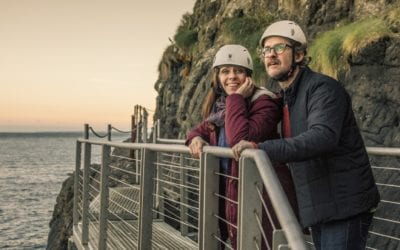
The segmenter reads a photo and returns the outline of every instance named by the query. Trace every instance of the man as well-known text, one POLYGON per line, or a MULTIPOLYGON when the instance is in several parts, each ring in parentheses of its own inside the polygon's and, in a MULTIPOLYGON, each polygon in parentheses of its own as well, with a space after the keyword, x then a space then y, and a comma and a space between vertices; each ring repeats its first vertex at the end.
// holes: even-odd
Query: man
POLYGON ((313 239, 317 249, 346 249, 350 250, 365 249, 368 232, 368 228, 371 223, 373 212, 379 201, 379 194, 372 173, 367 153, 352 110, 350 97, 342 86, 335 80, 325 75, 314 72, 306 66, 309 60, 306 56, 307 43, 306 38, 301 28, 295 23, 291 21, 280 21, 270 25, 265 31, 260 41, 265 68, 269 76, 278 81, 284 98, 283 139, 268 140, 262 143, 257 144, 247 141, 241 141, 232 148, 236 159, 245 148, 258 148, 264 150, 272 162, 288 162, 294 180, 300 215, 300 221, 303 227, 311 227, 313 239))

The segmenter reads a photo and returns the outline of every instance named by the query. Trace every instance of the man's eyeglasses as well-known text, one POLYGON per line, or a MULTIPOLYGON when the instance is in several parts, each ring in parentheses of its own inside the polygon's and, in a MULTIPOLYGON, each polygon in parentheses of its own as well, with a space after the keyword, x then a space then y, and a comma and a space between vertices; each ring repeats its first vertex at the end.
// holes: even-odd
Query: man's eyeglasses
POLYGON ((292 46, 288 44, 283 43, 279 43, 271 47, 263 47, 261 50, 261 54, 264 56, 271 54, 273 50, 276 54, 282 54, 285 50, 287 47, 292 48, 292 46))

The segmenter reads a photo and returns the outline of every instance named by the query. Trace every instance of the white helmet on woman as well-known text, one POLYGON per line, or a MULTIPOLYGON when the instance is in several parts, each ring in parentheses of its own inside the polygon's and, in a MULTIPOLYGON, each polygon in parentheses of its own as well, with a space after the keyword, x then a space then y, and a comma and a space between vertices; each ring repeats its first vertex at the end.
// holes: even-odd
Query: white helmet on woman
POLYGON ((212 67, 214 68, 223 65, 232 65, 241 66, 252 71, 253 69, 253 62, 250 54, 247 49, 243 46, 241 45, 233 44, 231 45, 225 45, 219 49, 214 58, 213 64, 212 67))
POLYGON ((260 46, 263 47, 264 40, 269 37, 276 36, 287 38, 299 43, 300 44, 302 49, 306 49, 307 47, 307 42, 306 37, 303 31, 298 24, 292 21, 288 20, 283 20, 285 21, 279 21, 274 23, 267 27, 267 28, 264 32, 260 40, 260 46))

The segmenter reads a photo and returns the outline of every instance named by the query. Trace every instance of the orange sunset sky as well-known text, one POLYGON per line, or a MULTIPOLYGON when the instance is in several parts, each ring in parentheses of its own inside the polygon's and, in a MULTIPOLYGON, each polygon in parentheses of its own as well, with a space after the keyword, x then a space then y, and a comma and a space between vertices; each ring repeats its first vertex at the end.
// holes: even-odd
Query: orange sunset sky
POLYGON ((183 14, 192 11, 195 0, 23 0, 0 0, 0 132, 41 131, 60 131, 83 130, 83 123, 88 123, 98 130, 105 130, 107 123, 121 129, 127 129, 130 125, 130 117, 134 110, 134 105, 139 104, 151 110, 155 109, 155 99, 157 94, 153 88, 158 75, 157 68, 163 51, 170 43, 169 38, 173 37, 183 14))

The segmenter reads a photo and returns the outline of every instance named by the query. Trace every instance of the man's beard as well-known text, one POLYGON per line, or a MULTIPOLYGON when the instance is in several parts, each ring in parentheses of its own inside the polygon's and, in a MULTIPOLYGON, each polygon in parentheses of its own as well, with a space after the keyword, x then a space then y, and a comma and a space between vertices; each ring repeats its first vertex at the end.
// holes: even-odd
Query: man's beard
POLYGON ((291 68, 289 69, 284 71, 280 73, 275 76, 271 77, 273 79, 279 82, 284 81, 286 81, 291 75, 292 70, 291 68))

